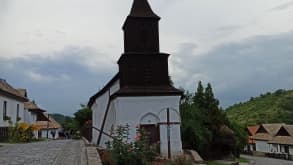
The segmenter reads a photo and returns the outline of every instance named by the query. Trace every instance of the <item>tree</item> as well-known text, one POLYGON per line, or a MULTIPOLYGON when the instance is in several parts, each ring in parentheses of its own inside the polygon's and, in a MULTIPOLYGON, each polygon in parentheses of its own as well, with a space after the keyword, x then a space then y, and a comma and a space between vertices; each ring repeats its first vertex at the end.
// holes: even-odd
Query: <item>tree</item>
POLYGON ((74 113, 75 118, 73 119, 75 119, 77 123, 79 128, 81 128, 84 124, 86 121, 91 120, 92 120, 92 111, 87 107, 83 105, 81 105, 81 109, 74 113))
POLYGON ((228 154, 232 152, 236 154, 242 149, 244 136, 243 134, 244 130, 238 130, 239 127, 231 124, 226 116, 226 114, 219 106, 219 101, 215 98, 212 87, 210 83, 206 84, 208 85, 204 89, 200 80, 196 91, 193 96, 187 91, 185 91, 181 101, 180 108, 180 112, 182 121, 181 128, 181 134, 184 148, 189 148, 197 150, 203 157, 207 159, 214 158, 221 158, 215 156, 220 156, 226 154, 228 154), (235 135, 240 137, 235 141, 234 130, 235 130, 235 135))
POLYGON ((204 89, 202 85, 201 81, 199 81, 198 84, 197 90, 193 97, 193 102, 197 107, 202 108, 204 107, 205 103, 204 89))

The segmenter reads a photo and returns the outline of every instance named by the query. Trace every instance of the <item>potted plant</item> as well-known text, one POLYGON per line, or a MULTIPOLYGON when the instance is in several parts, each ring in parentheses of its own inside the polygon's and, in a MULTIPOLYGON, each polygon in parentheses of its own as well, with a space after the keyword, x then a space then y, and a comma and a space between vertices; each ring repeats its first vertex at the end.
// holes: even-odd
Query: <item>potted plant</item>
POLYGON ((6 115, 5 117, 4 115, 4 120, 6 121, 9 120, 7 121, 11 120, 11 117, 10 117, 6 115))

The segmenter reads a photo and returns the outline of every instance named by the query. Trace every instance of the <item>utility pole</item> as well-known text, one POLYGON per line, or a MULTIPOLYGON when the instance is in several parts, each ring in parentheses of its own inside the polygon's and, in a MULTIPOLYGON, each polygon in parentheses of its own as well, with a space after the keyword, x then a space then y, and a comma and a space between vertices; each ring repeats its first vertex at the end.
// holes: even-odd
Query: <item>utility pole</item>
POLYGON ((47 128, 47 140, 49 136, 49 120, 50 122, 49 116, 49 112, 48 114, 47 117, 48 115, 47 128))

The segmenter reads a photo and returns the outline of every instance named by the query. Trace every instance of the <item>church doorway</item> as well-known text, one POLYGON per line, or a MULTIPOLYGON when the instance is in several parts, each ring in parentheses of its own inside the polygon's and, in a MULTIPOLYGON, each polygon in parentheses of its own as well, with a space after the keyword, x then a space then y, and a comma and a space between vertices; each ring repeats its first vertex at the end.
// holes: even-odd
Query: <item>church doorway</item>
POLYGON ((158 152, 158 154, 160 150, 159 146, 160 138, 160 128, 158 124, 159 120, 158 116, 152 113, 147 113, 141 117, 139 126, 146 134, 148 138, 148 142, 150 147, 155 147, 155 148, 158 152))
POLYGON ((149 140, 149 144, 151 145, 153 144, 157 144, 160 140, 160 133, 158 125, 152 124, 147 124, 145 125, 140 125, 140 128, 144 131, 145 131, 146 134, 149 140))

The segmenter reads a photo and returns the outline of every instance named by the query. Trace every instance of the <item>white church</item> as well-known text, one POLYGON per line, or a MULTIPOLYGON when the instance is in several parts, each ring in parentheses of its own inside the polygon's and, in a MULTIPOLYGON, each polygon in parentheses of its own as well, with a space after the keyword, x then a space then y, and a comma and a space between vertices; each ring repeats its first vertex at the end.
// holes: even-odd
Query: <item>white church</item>
POLYGON ((159 47, 159 23, 160 17, 153 12, 147 0, 134 0, 132 8, 123 26, 124 36, 124 52, 118 60, 119 72, 98 92, 90 98, 88 105, 92 110, 93 118, 92 143, 96 144, 102 147, 106 147, 105 143, 112 139, 108 136, 113 134, 118 125, 129 125, 130 131, 130 136, 131 140, 135 140, 137 127, 142 128, 149 133, 151 143, 159 144, 160 152, 161 155, 169 158, 182 154, 182 145, 180 131, 180 121, 179 104, 182 93, 183 92, 173 87, 168 70, 168 60, 169 54, 160 52, 159 47))

